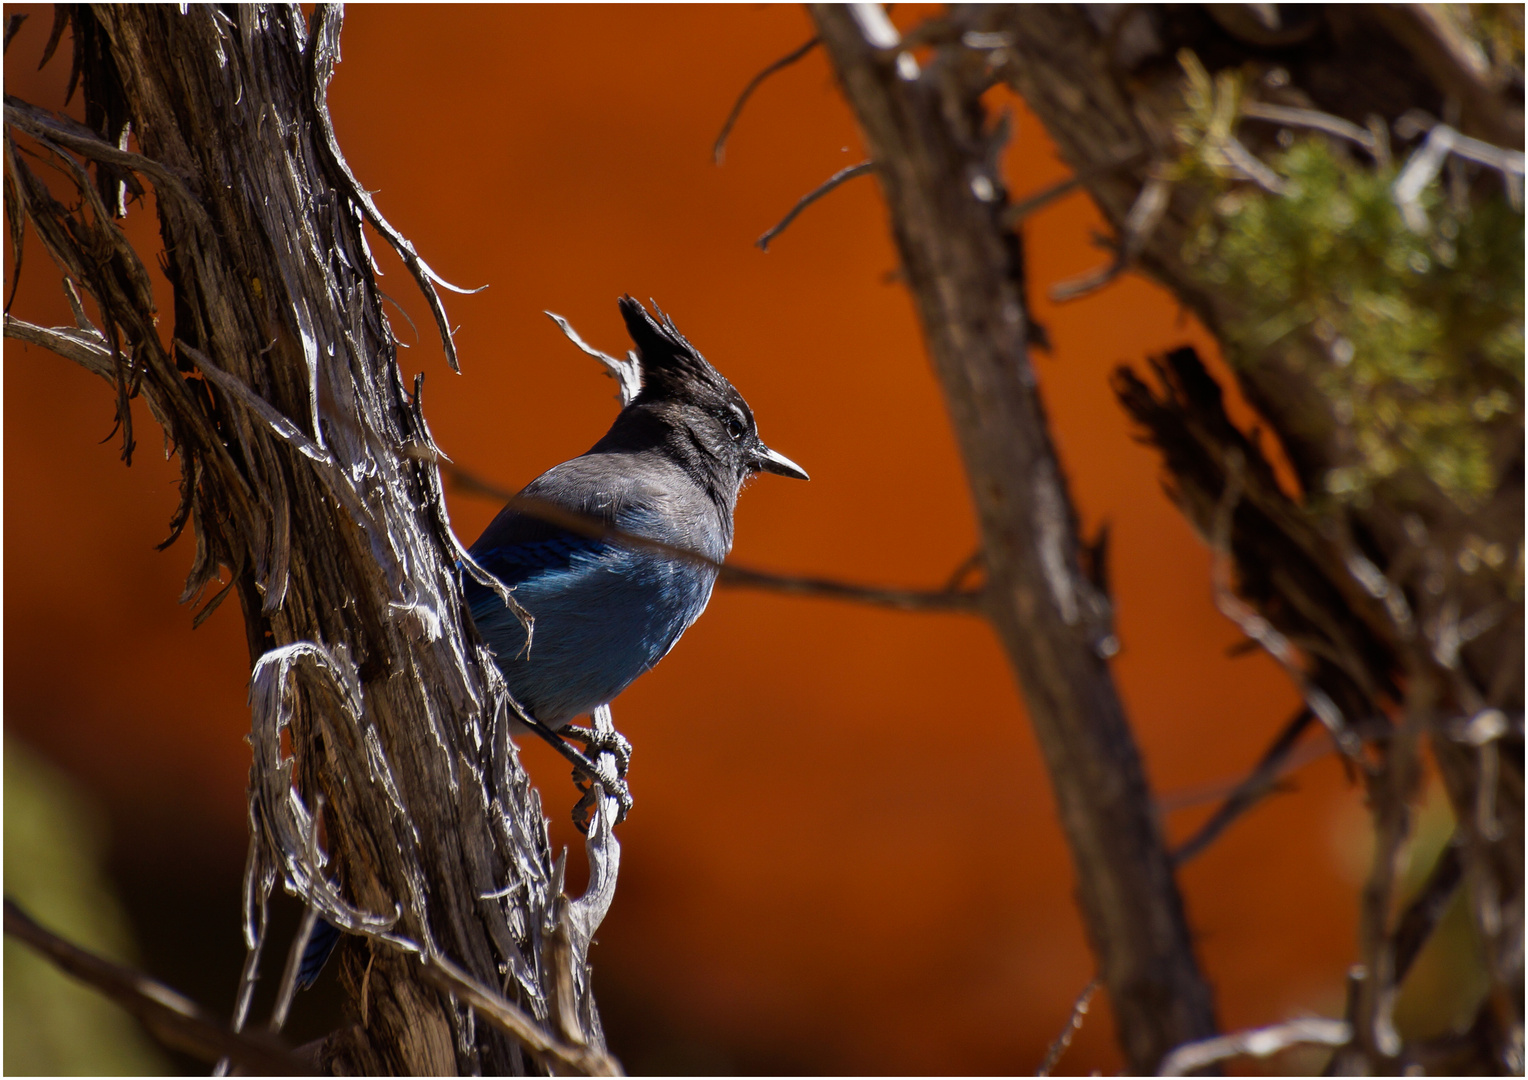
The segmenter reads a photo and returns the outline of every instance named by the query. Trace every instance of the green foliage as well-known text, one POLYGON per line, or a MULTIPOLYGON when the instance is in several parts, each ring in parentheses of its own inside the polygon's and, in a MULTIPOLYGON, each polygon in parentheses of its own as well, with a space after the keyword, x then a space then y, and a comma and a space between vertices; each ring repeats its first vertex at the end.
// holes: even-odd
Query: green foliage
POLYGON ((1479 44, 1489 59, 1492 69, 1492 77, 1506 79, 1511 72, 1520 77, 1524 67, 1524 10, 1521 4, 1489 3, 1477 3, 1464 6, 1468 12, 1467 23, 1469 35, 1479 44))
POLYGON ((1499 194, 1448 188, 1447 171, 1421 194, 1430 227, 1420 234, 1408 227, 1391 192, 1397 169, 1373 167, 1320 135, 1302 135, 1266 162, 1273 191, 1242 182, 1246 150, 1231 137, 1241 89, 1235 77, 1222 74, 1213 84, 1196 62, 1190 62, 1179 177, 1214 185, 1186 255, 1206 282, 1234 295, 1244 316, 1229 329, 1233 362, 1253 364, 1268 350, 1315 342, 1315 347, 1296 348, 1352 437, 1357 460, 1326 478, 1330 495, 1364 500, 1374 484, 1417 468, 1466 508, 1489 494, 1496 484, 1495 449, 1523 424, 1524 216, 1499 194))
MULTIPOLYGON (((4 876, 6 893, 41 924, 87 948, 120 961, 131 961, 131 944, 126 920, 99 866, 102 853, 100 820, 67 779, 11 739, 4 746, 4 876)), ((4 1072, 10 1075, 85 1075, 164 1074, 169 1066, 133 1018, 93 990, 69 978, 27 946, 8 937, 4 943, 4 1072)))

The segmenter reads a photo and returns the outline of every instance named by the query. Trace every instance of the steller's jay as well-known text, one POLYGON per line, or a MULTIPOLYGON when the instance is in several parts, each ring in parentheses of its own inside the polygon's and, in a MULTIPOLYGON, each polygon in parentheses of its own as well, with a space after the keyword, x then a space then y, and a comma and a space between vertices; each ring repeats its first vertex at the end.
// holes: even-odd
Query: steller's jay
MULTIPOLYGON (((624 533, 696 552, 718 563, 732 550, 734 507, 743 484, 760 470, 808 480, 802 468, 761 442, 751 409, 733 386, 688 342, 660 309, 656 321, 637 300, 625 295, 617 301, 640 361, 641 389, 591 450, 542 474, 520 493, 534 502, 507 504, 469 551, 480 566, 506 586, 535 622, 532 635, 496 593, 466 576, 465 593, 477 629, 491 649, 513 697, 546 733, 567 729, 589 742, 593 733, 567 727, 570 721, 608 703, 665 655, 707 606, 717 573, 715 566, 562 528, 530 510, 539 501, 624 533)), ((311 985, 339 939, 339 931, 320 919, 303 956, 298 985, 311 985)))

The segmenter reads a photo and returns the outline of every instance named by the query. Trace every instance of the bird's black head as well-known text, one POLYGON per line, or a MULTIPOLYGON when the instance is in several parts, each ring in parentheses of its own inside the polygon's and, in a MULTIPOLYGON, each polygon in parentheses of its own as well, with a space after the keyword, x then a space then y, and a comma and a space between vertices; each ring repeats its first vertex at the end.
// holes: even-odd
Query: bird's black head
POLYGON ((620 309, 637 352, 642 376, 642 389, 627 410, 659 419, 666 425, 673 452, 690 466, 731 484, 730 499, 748 476, 760 471, 807 480, 807 473, 789 459, 766 446, 759 437, 751 409, 735 388, 679 333, 671 318, 654 305, 658 320, 650 316, 642 304, 628 295, 619 300, 620 309))

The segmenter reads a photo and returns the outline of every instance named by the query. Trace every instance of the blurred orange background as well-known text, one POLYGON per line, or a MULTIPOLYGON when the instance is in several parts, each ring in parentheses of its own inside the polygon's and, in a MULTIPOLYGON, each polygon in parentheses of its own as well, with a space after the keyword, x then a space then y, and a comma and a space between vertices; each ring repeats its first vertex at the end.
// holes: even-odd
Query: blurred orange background
MULTIPOLYGON (((809 485, 762 477, 740 501, 735 559, 748 565, 876 583, 936 588, 977 544, 963 473, 892 246, 876 181, 859 178, 808 209, 765 255, 752 242, 803 194, 865 153, 820 50, 765 83, 747 107, 718 169, 709 146, 746 79, 813 33, 798 7, 357 7, 348 9, 331 103, 342 150, 383 211, 445 278, 486 292, 448 297, 463 373, 450 374, 414 283, 374 237, 387 291, 419 329, 396 317, 405 376, 426 372, 424 407, 438 443, 457 463, 510 489, 591 445, 615 414, 614 385, 541 312, 562 313, 596 347, 625 350, 616 296, 653 297, 751 401, 765 439, 813 474, 809 485)), ((1032 1073, 1092 970, 1050 790, 1002 652, 982 621, 721 589, 671 657, 615 702, 616 723, 636 744, 619 894, 591 957, 612 1048, 631 1072, 1032 1073)), ((230 1007, 240 957, 238 892, 244 852, 248 659, 239 615, 230 604, 194 633, 177 597, 193 551, 189 538, 160 554, 180 475, 138 404, 139 454, 123 469, 108 387, 55 355, 6 343, 4 370, 4 703, 7 735, 30 744, 96 795, 111 816, 112 866, 151 970, 218 1009, 230 1007)), ((1133 276, 1063 307, 1047 302, 1046 288, 1107 258, 1089 238, 1103 226, 1084 195, 1072 194, 1024 227, 1035 310, 1055 349, 1035 359, 1053 430, 1087 534, 1108 521, 1121 652, 1113 666, 1156 791, 1169 797, 1243 772, 1298 704, 1287 679, 1263 656, 1227 657, 1240 635, 1211 605, 1208 554, 1161 492, 1156 455, 1136 442, 1105 381, 1112 366, 1208 336, 1159 289, 1133 276)), ((1326 757, 1222 839, 1182 873, 1190 919, 1227 1028, 1340 1009, 1366 829, 1359 796, 1326 757)), ((11 46, 7 92, 60 108, 70 47, 35 74, 52 13, 35 12, 11 46)), ((1007 183, 1018 198, 1068 174, 1042 129, 1017 100, 993 99, 1016 114, 1007 183)), ((55 269, 31 237, 13 314, 44 324, 69 323, 55 269)), ((524 749, 561 843, 578 846, 566 816, 575 796, 562 765, 540 746, 524 749)), ((1106 1003, 1090 1015, 1060 1071, 1120 1068, 1106 1003)), ((298 1002, 293 1034, 313 1038, 335 1022, 333 978, 298 1002)), ((498 508, 480 497, 452 496, 454 527, 470 543, 498 508)), ((127 228, 143 252, 158 243, 151 209, 134 207, 127 228)), ((1183 838, 1210 808, 1204 803, 1165 817, 1170 836, 1183 838)))

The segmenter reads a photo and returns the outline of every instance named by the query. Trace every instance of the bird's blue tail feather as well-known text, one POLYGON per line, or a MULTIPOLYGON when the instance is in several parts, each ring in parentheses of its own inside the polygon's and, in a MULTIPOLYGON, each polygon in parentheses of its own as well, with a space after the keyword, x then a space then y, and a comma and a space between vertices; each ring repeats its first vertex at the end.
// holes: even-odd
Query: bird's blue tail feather
POLYGON ((315 924, 301 959, 296 984, 298 989, 305 989, 313 985, 340 940, 341 932, 338 928, 320 918, 315 924))

